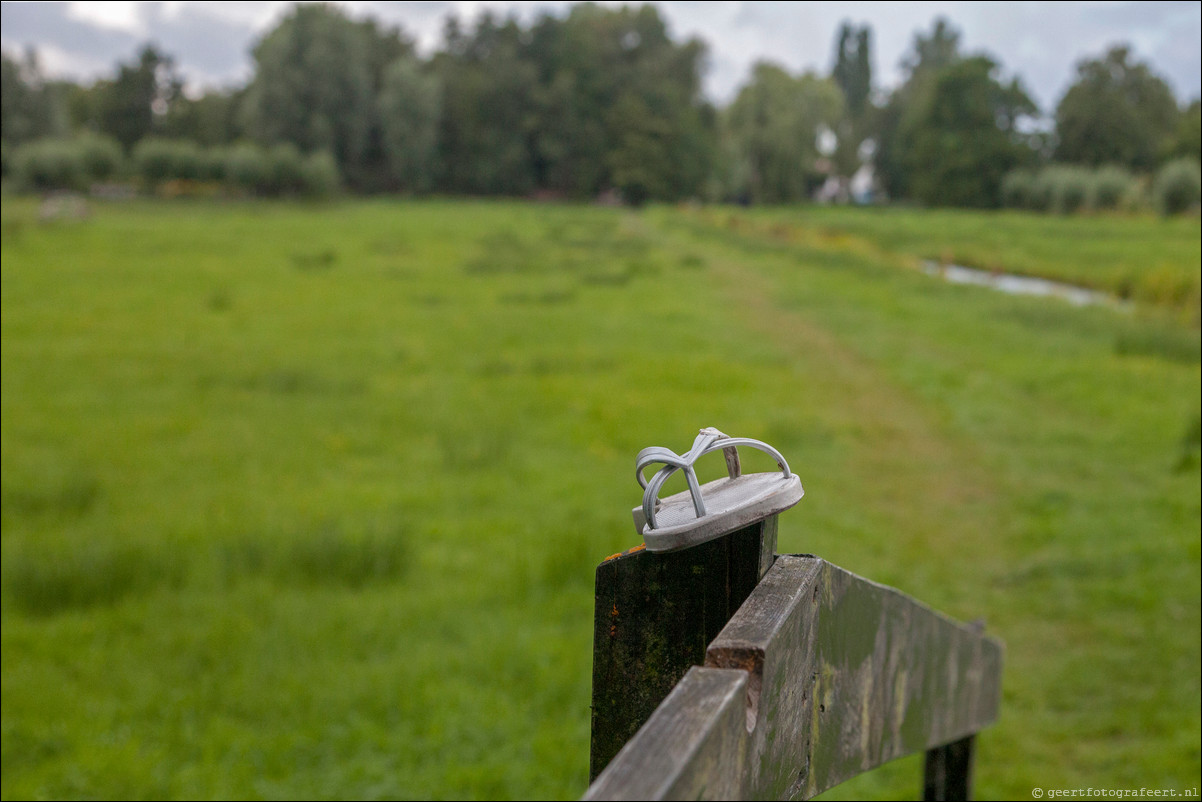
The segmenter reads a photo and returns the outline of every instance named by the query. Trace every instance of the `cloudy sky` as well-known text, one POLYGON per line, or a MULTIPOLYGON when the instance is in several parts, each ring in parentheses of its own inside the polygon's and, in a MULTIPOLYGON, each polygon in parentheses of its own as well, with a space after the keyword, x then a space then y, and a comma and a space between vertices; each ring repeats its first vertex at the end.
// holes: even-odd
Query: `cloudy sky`
MULTIPOLYGON (((1049 112, 1072 81, 1077 60, 1100 55, 1111 44, 1126 42, 1168 82, 1181 101, 1202 95, 1202 5, 1198 2, 791 2, 696 2, 668 0, 656 3, 676 38, 701 37, 711 48, 705 88, 712 99, 723 104, 733 96, 756 60, 769 59, 794 70, 830 70, 834 38, 840 21, 871 25, 874 38, 874 73, 877 86, 888 89, 900 80, 898 65, 918 30, 928 30, 936 16, 945 15, 962 33, 962 46, 969 52, 985 51, 1003 64, 1007 74, 1018 74, 1042 109, 1049 112)), ((0 10, 0 45, 11 54, 35 45, 44 69, 52 75, 86 81, 113 73, 116 62, 131 59, 142 42, 153 42, 173 57, 194 88, 244 83, 251 74, 250 48, 289 8, 293 2, 87 2, 40 3, 4 2, 0 10)), ((439 46, 444 19, 451 13, 469 21, 486 8, 529 21, 541 13, 563 13, 567 2, 495 2, 488 0, 397 2, 354 1, 337 3, 354 16, 371 15, 390 25, 400 25, 426 54, 439 46)))

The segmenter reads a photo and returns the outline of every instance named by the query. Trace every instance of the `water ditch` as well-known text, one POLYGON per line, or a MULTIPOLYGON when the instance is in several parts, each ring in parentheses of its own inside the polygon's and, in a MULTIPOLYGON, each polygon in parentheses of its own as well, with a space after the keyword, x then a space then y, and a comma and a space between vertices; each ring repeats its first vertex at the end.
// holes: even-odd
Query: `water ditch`
POLYGON ((922 270, 929 275, 936 276, 953 283, 982 286, 1013 295, 1028 295, 1059 298, 1077 306, 1100 304, 1126 308, 1129 303, 1107 293, 1074 285, 1033 277, 977 269, 951 264, 942 264, 927 260, 922 270))

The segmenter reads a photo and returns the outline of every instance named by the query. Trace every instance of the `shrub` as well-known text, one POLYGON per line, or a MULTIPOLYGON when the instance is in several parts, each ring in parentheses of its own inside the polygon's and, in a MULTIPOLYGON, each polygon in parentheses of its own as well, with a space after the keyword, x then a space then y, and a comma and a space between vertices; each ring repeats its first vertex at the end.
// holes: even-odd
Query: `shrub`
POLYGON ((1095 171, 1091 184, 1091 192, 1088 205, 1093 209, 1104 210, 1111 210, 1120 208, 1124 201, 1131 193, 1136 182, 1129 172, 1118 166, 1104 166, 1095 171))
POLYGON ((319 198, 329 197, 339 190, 340 177, 336 163, 332 155, 327 151, 320 151, 309 154, 304 160, 302 167, 302 176, 301 193, 308 197, 319 198))
POLYGON ((1011 208, 1027 209, 1035 208, 1035 196, 1037 177, 1031 170, 1012 170, 1004 176, 1001 185, 1002 205, 1011 208))
POLYGON ((1202 174, 1198 161, 1187 157, 1168 162, 1158 171, 1153 182, 1152 193, 1158 210, 1165 215, 1179 214, 1197 205, 1202 195, 1202 174))
POLYGON ((227 164, 230 152, 225 148, 219 147, 210 147, 202 150, 199 155, 198 172, 198 180, 213 182, 224 182, 227 178, 227 164))
POLYGON ((174 164, 174 150, 172 142, 156 138, 147 138, 138 142, 133 151, 133 157, 138 175, 146 182, 153 186, 173 178, 174 164))
POLYGON ((295 195, 302 191, 304 180, 304 160, 299 150, 291 143, 283 143, 272 146, 266 153, 267 170, 266 193, 273 195, 295 195))
POLYGON ((231 186, 248 194, 260 193, 269 181, 270 171, 263 150, 254 144, 243 142, 232 147, 226 152, 225 169, 225 179, 231 186))
POLYGON ((1150 178, 1145 175, 1132 177, 1132 181, 1120 202, 1120 210, 1127 212, 1145 212, 1151 210, 1150 193, 1150 178))
POLYGON ((1042 172, 1041 179, 1044 184, 1050 210, 1058 214, 1070 214, 1085 209, 1090 194, 1091 180, 1090 171, 1085 168, 1065 165, 1048 167, 1042 172))
POLYGON ((120 145, 114 138, 92 132, 86 132, 77 136, 72 143, 78 150, 78 156, 84 176, 88 181, 104 181, 114 178, 120 171, 123 164, 123 153, 120 145))
POLYGON ((1028 208, 1034 211, 1045 212, 1051 210, 1053 199, 1053 188, 1048 173, 1049 169, 1045 168, 1034 175, 1028 198, 1028 208))
POLYGON ((13 172, 22 189, 38 191, 82 189, 86 182, 79 148, 67 139, 44 138, 28 142, 18 147, 13 156, 13 172))
POLYGON ((187 140, 175 140, 150 137, 139 142, 135 147, 133 156, 138 174, 149 186, 156 187, 167 180, 196 180, 201 174, 201 155, 198 147, 194 142, 187 140))

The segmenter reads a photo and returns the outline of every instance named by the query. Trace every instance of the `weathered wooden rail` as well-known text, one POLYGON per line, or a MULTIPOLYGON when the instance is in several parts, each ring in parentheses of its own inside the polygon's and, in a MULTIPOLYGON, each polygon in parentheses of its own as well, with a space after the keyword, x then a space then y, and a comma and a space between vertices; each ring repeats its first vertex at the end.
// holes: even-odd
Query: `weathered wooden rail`
POLYGON ((660 554, 635 549, 604 561, 597 569, 594 647, 592 735, 589 799, 806 799, 890 760, 919 751, 926 752, 925 799, 969 799, 974 735, 998 718, 1003 646, 979 627, 956 622, 896 590, 868 581, 812 555, 776 555, 776 516, 685 551, 660 554))

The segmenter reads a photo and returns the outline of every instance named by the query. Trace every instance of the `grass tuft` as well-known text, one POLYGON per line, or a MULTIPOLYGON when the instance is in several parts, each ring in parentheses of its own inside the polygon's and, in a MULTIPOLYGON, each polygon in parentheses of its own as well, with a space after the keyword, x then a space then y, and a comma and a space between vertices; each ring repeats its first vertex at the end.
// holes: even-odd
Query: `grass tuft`
POLYGON ((1148 356, 1184 364, 1197 364, 1202 358, 1202 334, 1199 330, 1170 323, 1162 323, 1141 321, 1130 325, 1119 332, 1115 338, 1114 351, 1118 356, 1148 356))
POLYGON ((180 584, 184 575, 183 563, 168 553, 142 546, 124 544, 117 540, 89 542, 69 548, 38 550, 27 548, 6 555, 3 569, 4 587, 9 598, 17 609, 29 615, 46 616, 68 610, 78 610, 113 604, 129 596, 180 584))
POLYGON ((404 576, 412 558, 409 542, 401 529, 353 528, 331 522, 290 536, 245 537, 216 547, 215 554, 219 575, 225 585, 249 578, 266 578, 285 586, 335 586, 354 589, 373 583, 391 582, 404 576))
POLYGON ((26 484, 4 485, 0 493, 0 504, 5 518, 34 516, 39 517, 54 516, 73 518, 84 516, 93 509, 101 495, 100 483, 94 475, 81 472, 73 472, 61 476, 45 478, 39 483, 26 480, 26 484))
POLYGON ((338 254, 336 250, 328 248, 316 251, 296 253, 292 254, 291 261, 294 267, 303 271, 317 271, 330 269, 338 263, 338 254))

